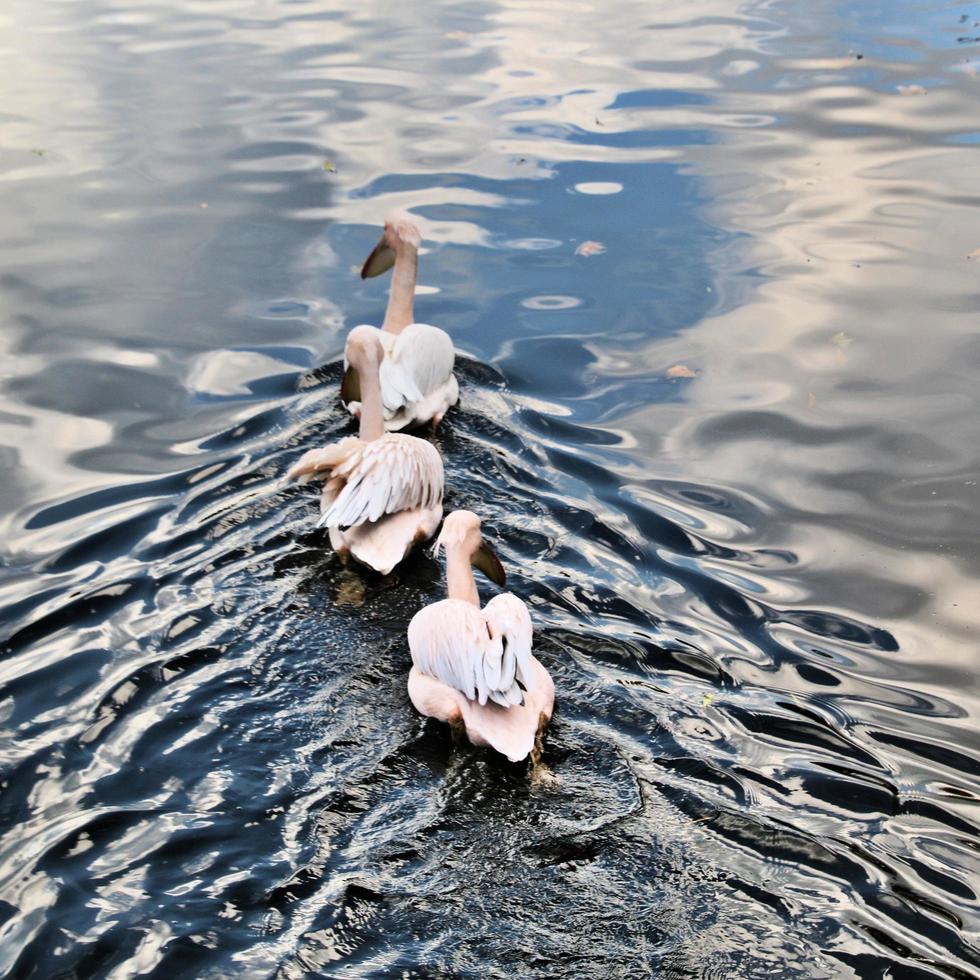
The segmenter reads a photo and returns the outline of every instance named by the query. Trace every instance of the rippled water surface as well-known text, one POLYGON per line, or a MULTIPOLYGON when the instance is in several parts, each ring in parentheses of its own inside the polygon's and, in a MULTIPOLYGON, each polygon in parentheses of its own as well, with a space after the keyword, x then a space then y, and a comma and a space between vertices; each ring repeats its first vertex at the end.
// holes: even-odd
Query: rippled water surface
POLYGON ((980 479, 980 5, 936 2, 470 2, 341 4, 338 0, 6 0, 0 11, 0 461, 0 976, 51 977, 976 977, 980 971, 980 689, 977 684, 980 479), (387 579, 339 567, 312 526, 313 494, 278 481, 300 450, 351 430, 335 399, 345 330, 381 318, 387 283, 355 276, 391 206, 412 206, 425 226, 417 316, 446 328, 459 346, 462 399, 435 438, 447 461, 450 505, 479 511, 536 623, 538 655, 556 678, 559 706, 546 751, 552 782, 452 742, 416 716, 405 693, 408 618, 442 593, 441 566, 421 553, 387 579))

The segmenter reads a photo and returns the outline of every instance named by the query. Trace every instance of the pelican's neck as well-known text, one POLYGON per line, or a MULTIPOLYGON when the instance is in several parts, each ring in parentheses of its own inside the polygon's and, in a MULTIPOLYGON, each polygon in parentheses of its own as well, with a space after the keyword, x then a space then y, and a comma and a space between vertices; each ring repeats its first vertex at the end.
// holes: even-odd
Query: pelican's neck
POLYGON ((478 591, 472 569, 471 556, 460 543, 446 546, 447 570, 447 585, 448 597, 452 599, 459 599, 470 603, 479 608, 480 604, 478 591))
POLYGON ((394 334, 399 334, 403 329, 414 321, 413 303, 417 276, 418 258, 417 247, 406 242, 400 244, 397 249, 387 307, 382 329, 394 334))
POLYGON ((359 433, 359 438, 363 441, 374 441, 384 434, 384 421, 379 366, 376 360, 371 359, 357 368, 359 378, 361 399, 359 433))

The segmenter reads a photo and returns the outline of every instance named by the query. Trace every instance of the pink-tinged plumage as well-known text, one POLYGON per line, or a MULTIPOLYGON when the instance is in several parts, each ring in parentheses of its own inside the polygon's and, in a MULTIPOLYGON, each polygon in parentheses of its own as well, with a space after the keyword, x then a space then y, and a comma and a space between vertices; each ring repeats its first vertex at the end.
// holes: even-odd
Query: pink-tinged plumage
POLYGON ((540 686, 539 691, 531 697, 525 696, 525 704, 505 708, 491 701, 484 705, 471 701, 459 692, 413 666, 408 679, 408 691, 413 704, 421 714, 447 722, 456 717, 460 718, 468 738, 473 745, 493 748, 513 762, 522 761, 534 752, 537 733, 542 724, 550 721, 554 700, 554 685, 551 677, 539 661, 533 659, 532 663, 535 680, 540 686))
MULTIPOLYGON (((388 304, 383 325, 377 332, 385 353, 380 376, 386 431, 397 431, 431 422, 437 425, 448 409, 458 401, 459 387, 453 372, 455 352, 452 341, 446 332, 428 324, 414 322, 414 294, 417 276, 418 247, 421 242, 421 232, 410 214, 396 210, 387 216, 383 236, 362 268, 362 278, 378 275, 394 266, 388 304)), ((361 409, 361 398, 344 387, 341 396, 351 414, 358 416, 361 409)), ((350 355, 345 350, 345 378, 350 355)))
POLYGON ((408 682, 409 697, 420 713, 449 723, 453 728, 463 730, 473 745, 489 746, 515 762, 539 754, 538 736, 551 718, 554 704, 554 683, 542 664, 532 654, 533 626, 525 603, 510 592, 496 596, 481 609, 470 563, 495 574, 494 561, 488 561, 489 549, 481 539, 479 518, 467 511, 456 511, 447 518, 437 546, 446 549, 449 598, 424 607, 413 617, 407 632, 413 663, 408 682))
POLYGON ((327 527, 332 546, 343 556, 349 554, 383 574, 389 573, 417 544, 433 535, 443 514, 444 469, 438 450, 430 443, 411 436, 383 431, 379 371, 384 352, 372 328, 356 328, 351 334, 352 363, 358 367, 364 399, 360 436, 346 438, 326 448, 309 450, 286 474, 286 480, 324 480, 318 526, 327 527))

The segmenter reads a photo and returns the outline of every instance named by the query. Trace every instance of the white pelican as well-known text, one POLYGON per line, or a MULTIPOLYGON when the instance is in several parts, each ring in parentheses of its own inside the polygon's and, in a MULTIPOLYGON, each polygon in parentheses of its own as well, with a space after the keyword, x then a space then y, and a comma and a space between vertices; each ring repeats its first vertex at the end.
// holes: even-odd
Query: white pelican
POLYGON ((350 364, 359 373, 362 401, 358 436, 343 439, 327 448, 308 450, 286 474, 286 480, 324 479, 319 526, 327 526, 332 547, 344 558, 349 554, 383 574, 389 573, 416 544, 432 536, 443 515, 444 468, 438 450, 428 442, 412 436, 384 431, 380 370, 386 357, 376 329, 362 325, 352 330, 346 343, 350 364))
POLYGON ((475 566, 501 587, 506 576, 495 554, 482 539, 479 518, 469 511, 455 511, 447 517, 436 547, 446 549, 448 598, 424 607, 413 618, 407 630, 413 664, 407 684, 411 700, 421 714, 448 722, 456 736, 465 733, 473 745, 490 746, 515 763, 530 755, 536 765, 541 758, 540 735, 553 713, 554 684, 546 669, 531 653, 533 628, 526 605, 512 593, 497 594, 482 610, 471 566, 475 566))
MULTIPOLYGON (((411 215, 404 211, 392 211, 386 218, 382 237, 365 262, 361 272, 361 278, 375 277, 394 267, 388 303, 382 327, 378 332, 386 355, 381 367, 381 389, 386 431, 397 431, 429 422, 438 425, 447 410, 458 401, 459 387, 453 372, 454 350, 452 341, 446 332, 431 325, 414 322, 413 308, 421 234, 411 215)), ((350 363, 349 351, 345 351, 345 372, 340 395, 351 414, 358 415, 362 401, 357 371, 350 363)))

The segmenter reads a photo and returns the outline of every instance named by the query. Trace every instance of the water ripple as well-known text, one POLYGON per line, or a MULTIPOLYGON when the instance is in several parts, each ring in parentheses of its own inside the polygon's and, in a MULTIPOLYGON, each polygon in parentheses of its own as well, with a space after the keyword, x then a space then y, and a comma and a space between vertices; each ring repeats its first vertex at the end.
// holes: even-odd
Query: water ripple
POLYGON ((971 28, 942 6, 802 12, 790 2, 658 11, 641 4, 435 4, 423 24, 407 9, 347 10, 325 0, 267 10, 247 0, 132 7, 124 0, 58 8, 16 3, 0 16, 18 35, 0 165, 4 377, 0 383, 3 626, 0 643, 0 976, 441 975, 972 976, 978 973, 976 855, 980 752, 975 736, 976 404, 975 123, 971 28), (338 566, 312 527, 313 497, 278 480, 302 449, 350 430, 335 400, 345 325, 380 319, 385 285, 353 276, 387 207, 414 206, 426 236, 418 314, 450 329, 461 350, 462 401, 434 439, 447 461, 448 505, 479 511, 537 625, 537 648, 560 691, 544 782, 480 752, 460 751, 412 711, 405 688, 407 615, 442 590, 439 565, 421 552, 386 579, 338 566))

